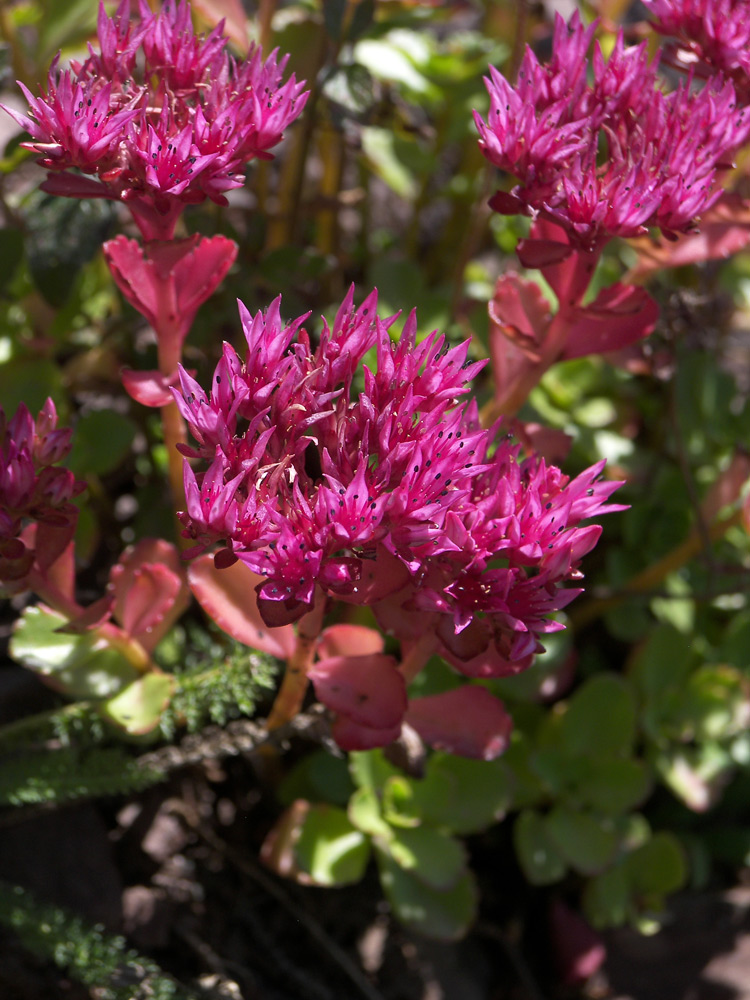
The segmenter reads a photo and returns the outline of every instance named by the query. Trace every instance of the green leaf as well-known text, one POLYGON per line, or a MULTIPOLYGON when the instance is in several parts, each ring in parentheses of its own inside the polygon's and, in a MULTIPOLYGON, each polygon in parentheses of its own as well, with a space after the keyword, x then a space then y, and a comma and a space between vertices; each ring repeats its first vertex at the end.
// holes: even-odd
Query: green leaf
POLYGON ((483 761, 460 757, 444 753, 435 753, 430 757, 424 782, 415 782, 418 798, 422 805, 423 816, 432 823, 459 834, 469 834, 483 830, 504 817, 511 805, 514 780, 512 772, 503 760, 483 761), (449 798, 444 791, 450 784, 454 792, 449 798))
POLYGON ((404 869, 432 888, 447 890, 453 887, 466 871, 466 853, 462 844, 448 835, 426 826, 413 829, 400 828, 394 831, 386 846, 393 859, 404 869))
POLYGON ((388 779, 384 787, 382 802, 383 816, 388 823, 400 827, 418 827, 422 820, 421 812, 415 793, 414 783, 404 776, 394 776, 388 779))
POLYGON ((687 869, 684 852, 677 838, 669 832, 660 832, 654 834, 645 844, 628 855, 625 862, 631 883, 636 893, 651 894, 662 896, 675 891, 683 886, 687 877, 687 869))
POLYGON ((56 631, 67 623, 67 618, 36 605, 25 609, 16 626, 10 645, 11 656, 26 667, 41 675, 52 687, 75 699, 98 699, 110 697, 121 690, 139 676, 138 671, 126 658, 94 633, 74 635, 56 631))
POLYGON ((631 900, 631 889, 625 864, 620 864, 588 880, 584 888, 582 900, 583 908, 587 918, 595 928, 615 927, 623 925, 631 918, 633 907, 631 900))
POLYGON ((23 255, 23 237, 18 229, 1 228, 0 233, 0 296, 5 295, 17 270, 23 255))
POLYGON ((326 0, 322 4, 325 29, 327 33, 333 40, 337 41, 342 38, 343 30, 343 22, 348 4, 348 0, 326 0))
POLYGON ((336 807, 321 804, 310 806, 294 849, 296 859, 300 867, 307 872, 315 883, 322 886, 339 886, 357 882, 363 877, 370 855, 370 846, 368 838, 352 824, 345 811, 336 807))
POLYGON ((559 853, 571 867, 583 874, 595 874, 605 868, 615 857, 619 844, 619 836, 610 819, 583 812, 575 811, 563 805, 558 805, 549 813, 544 822, 549 837, 559 853))
POLYGON ((383 819, 377 794, 372 788, 362 787, 355 792, 348 805, 348 816, 352 823, 363 832, 386 841, 392 836, 393 828, 383 819))
POLYGON ((72 448, 66 464, 76 475, 85 476, 89 474, 104 475, 117 467, 129 452, 137 429, 134 423, 126 417, 112 410, 96 410, 85 415, 76 424, 72 448))
POLYGON ((579 798, 594 810, 609 815, 615 815, 628 812, 642 802, 648 793, 651 785, 650 770, 640 761, 629 759, 596 759, 587 761, 588 766, 577 788, 579 798))
POLYGON ((67 300, 80 270, 99 250, 114 222, 114 211, 107 202, 94 199, 75 199, 34 196, 27 207, 25 216, 28 232, 26 247, 30 273, 37 288, 50 305, 60 308, 67 300))
POLYGON ((349 765, 352 778, 357 786, 372 788, 379 792, 383 790, 386 782, 389 778, 403 775, 400 771, 386 759, 381 749, 354 752, 349 755, 349 765))
POLYGON ((636 706, 631 688, 626 680, 612 673, 604 673, 592 677, 572 696, 561 724, 561 735, 567 749, 574 754, 590 753, 605 756, 627 755, 631 750, 636 732, 636 706))
POLYGON ((525 810, 519 814, 514 826, 513 835, 515 849, 520 864, 529 882, 533 885, 546 885, 559 881, 566 874, 567 864, 550 836, 544 818, 532 810, 525 810))
POLYGON ((386 851, 375 849, 381 881, 385 894, 397 918, 408 927, 427 936, 447 941, 456 940, 464 936, 476 917, 477 901, 477 889, 471 872, 466 872, 452 888, 436 890, 406 871, 386 851))
POLYGON ((58 365, 48 359, 17 356, 0 365, 0 397, 6 416, 12 416, 21 402, 25 402, 34 416, 42 408, 48 396, 54 398, 58 404, 58 412, 61 416, 65 409, 59 405, 59 401, 64 398, 62 374, 58 365))
POLYGON ((287 805, 298 799, 305 799, 315 802, 324 802, 345 807, 355 789, 350 776, 346 760, 334 756, 322 748, 302 759, 281 782, 277 794, 281 803, 287 805))
POLYGON ((405 199, 411 200, 417 195, 418 183, 413 172, 399 155, 400 147, 392 130, 368 125, 361 130, 361 140, 363 153, 369 162, 371 168, 396 194, 405 199))
POLYGON ((142 735, 153 731, 159 724, 162 713, 168 705, 175 688, 176 682, 173 676, 157 672, 152 672, 142 676, 122 690, 119 694, 103 703, 100 709, 105 718, 132 735, 142 735))

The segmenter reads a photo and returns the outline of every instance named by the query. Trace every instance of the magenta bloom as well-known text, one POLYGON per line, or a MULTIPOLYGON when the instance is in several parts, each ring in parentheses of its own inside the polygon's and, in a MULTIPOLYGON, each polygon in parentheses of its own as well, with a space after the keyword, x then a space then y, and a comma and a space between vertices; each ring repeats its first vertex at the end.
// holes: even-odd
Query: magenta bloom
POLYGON ((677 46, 670 50, 670 56, 677 65, 692 69, 697 60, 709 72, 718 72, 732 80, 744 104, 750 99, 750 4, 745 0, 643 0, 654 18, 653 26, 658 33, 676 38, 677 46))
POLYGON ((31 570, 36 560, 43 569, 52 565, 70 540, 74 532, 78 513, 70 500, 85 488, 85 484, 76 480, 71 471, 56 466, 70 451, 71 430, 57 428, 57 415, 53 401, 48 399, 35 422, 25 404, 21 404, 9 422, 0 406, 0 584, 19 585, 31 570), (33 524, 35 532, 28 532, 33 524))
POLYGON ((184 454, 205 461, 201 472, 185 465, 187 511, 181 516, 197 553, 216 542, 225 542, 216 565, 239 559, 261 577, 257 604, 268 625, 279 625, 299 619, 323 595, 373 607, 382 626, 404 641, 431 631, 439 636, 443 655, 469 675, 493 675, 519 669, 539 647, 539 635, 563 627, 551 616, 580 592, 564 584, 580 578, 579 561, 595 545, 601 530, 598 525, 580 526, 584 519, 619 508, 606 502, 618 484, 600 480, 603 462, 572 481, 537 457, 522 458, 513 440, 480 428, 475 404, 461 400, 483 363, 468 362, 468 342, 450 348, 436 332, 416 344, 416 317, 412 312, 398 341, 388 332, 395 319, 378 318, 376 291, 355 309, 352 290, 313 346, 300 318, 284 324, 279 299, 255 317, 240 307, 248 349, 244 361, 226 343, 209 394, 184 370, 175 399, 197 443, 184 454), (369 351, 377 360, 373 369, 361 363, 369 351))
POLYGON ((554 222, 565 230, 572 246, 594 252, 613 236, 630 237, 644 234, 656 225, 667 235, 690 230, 697 216, 716 201, 722 192, 716 183, 718 171, 730 164, 733 151, 746 140, 750 130, 750 117, 737 108, 733 84, 716 79, 695 93, 688 83, 667 94, 658 87, 656 62, 648 63, 645 44, 626 49, 621 32, 607 61, 596 42, 589 65, 587 58, 595 25, 584 28, 577 13, 568 25, 557 15, 550 63, 542 66, 529 48, 526 52, 515 88, 493 67, 486 82, 491 101, 487 123, 475 112, 483 154, 495 165, 518 178, 519 184, 508 194, 498 192, 491 204, 498 212, 523 213, 554 222))
POLYGON ((98 23, 100 53, 90 48, 89 59, 62 72, 54 61, 49 74, 47 90, 37 99, 19 82, 30 105, 29 117, 5 108, 32 137, 25 145, 42 155, 40 162, 51 172, 42 187, 51 193, 73 196, 113 198, 127 203, 146 239, 171 239, 177 218, 186 205, 209 199, 226 205, 225 192, 243 185, 245 165, 254 158, 270 158, 269 150, 280 142, 285 128, 302 112, 307 95, 293 76, 281 83, 287 59, 278 60, 275 52, 264 62, 256 47, 245 62, 238 62, 228 53, 220 25, 207 37, 194 35, 188 0, 166 5, 154 15, 144 0, 139 0, 139 21, 130 20, 130 0, 123 0, 111 18, 100 4, 98 23))

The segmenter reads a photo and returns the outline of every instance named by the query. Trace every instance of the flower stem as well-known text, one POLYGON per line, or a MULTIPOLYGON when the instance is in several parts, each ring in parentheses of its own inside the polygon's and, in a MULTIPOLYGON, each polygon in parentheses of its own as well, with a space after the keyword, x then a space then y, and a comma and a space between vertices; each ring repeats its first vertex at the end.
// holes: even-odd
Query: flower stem
POLYGON ((321 630, 326 604, 325 594, 318 590, 312 609, 300 619, 297 631, 297 644, 292 656, 288 659, 284 677, 268 718, 266 727, 269 731, 278 728, 292 720, 301 710, 308 686, 307 674, 313 662, 318 637, 321 630))
POLYGON ((428 630, 415 642, 407 647, 407 651, 399 665, 399 670, 407 685, 417 676, 434 652, 437 646, 437 638, 433 631, 428 630))

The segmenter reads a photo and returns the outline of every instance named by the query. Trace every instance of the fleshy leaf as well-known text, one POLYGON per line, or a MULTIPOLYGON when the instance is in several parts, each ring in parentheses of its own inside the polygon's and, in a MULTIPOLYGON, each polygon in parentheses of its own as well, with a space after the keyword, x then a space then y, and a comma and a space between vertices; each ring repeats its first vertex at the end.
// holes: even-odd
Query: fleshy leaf
POLYGON ((465 685, 453 690, 410 700, 405 719, 427 743, 437 749, 468 757, 489 760, 496 758, 506 749, 512 727, 512 720, 499 700, 483 687, 465 685))
POLYGON ((471 872, 466 872, 451 889, 434 889, 403 869, 385 850, 378 849, 376 853, 383 888, 397 918, 407 926, 427 936, 446 941, 457 940, 464 936, 476 917, 477 899, 477 889, 471 872))
POLYGON ((254 573, 241 560, 221 570, 215 567, 213 555, 205 554, 194 560, 188 568, 188 578, 191 589, 204 610, 217 625, 236 640, 250 647, 270 654, 280 659, 288 659, 295 647, 295 635, 291 624, 269 629, 261 616, 258 607, 256 587, 263 578, 254 573))
POLYGON ((366 751, 386 746, 398 738, 402 727, 401 722, 393 726, 384 728, 370 727, 358 723, 348 716, 341 714, 332 723, 332 735, 338 746, 347 752, 358 751, 366 751))
POLYGON ((638 252, 638 264, 628 275, 629 280, 641 281, 655 271, 710 260, 725 259, 745 248, 750 242, 750 201, 733 192, 725 192, 701 217, 698 231, 677 235, 676 239, 655 241, 647 236, 628 241, 638 252))
POLYGON ((447 834, 427 826, 422 826, 413 829, 397 828, 388 842, 387 850, 400 867, 414 875, 421 882, 434 889, 441 890, 450 890, 466 872, 466 852, 461 843, 447 834))
POLYGON ((132 735, 143 735, 155 729, 174 692, 176 682, 174 676, 154 671, 140 677, 117 694, 101 705, 100 710, 106 719, 132 735))
POLYGON ((517 818, 513 832, 514 845, 519 862, 528 881, 533 885, 546 885, 559 881, 567 872, 567 865, 549 833, 544 819, 535 810, 524 810, 517 818))
POLYGON ((53 688, 71 697, 81 699, 97 699, 111 696, 139 677, 138 671, 123 655, 108 645, 99 637, 90 633, 84 635, 66 634, 60 630, 68 623, 65 617, 41 605, 26 608, 16 625, 10 645, 10 652, 13 658, 36 673, 53 688))
POLYGON ((169 386, 177 381, 176 375, 172 378, 167 378, 157 370, 145 371, 135 371, 131 369, 123 368, 119 373, 125 389, 132 399, 144 406, 151 407, 161 407, 173 403, 173 396, 169 386))
POLYGON ((149 652, 157 645, 187 608, 190 598, 177 551, 173 545, 161 539, 143 539, 135 546, 127 549, 110 574, 110 589, 115 599, 113 615, 127 633, 137 638, 149 652))
POLYGON ((324 659, 334 656, 352 656, 382 653, 384 648, 384 638, 380 633, 373 629, 358 624, 338 623, 323 630, 318 641, 317 651, 319 658, 324 659))
POLYGON ((405 684, 393 658, 382 654, 370 654, 363 656, 335 656, 316 662, 308 673, 318 699, 335 711, 348 717, 358 724, 374 729, 386 730, 401 724, 407 702, 405 684))
POLYGON ((547 816, 544 822, 547 833, 562 857, 577 871, 582 874, 595 874, 603 870, 614 858, 619 845, 619 837, 611 821, 591 814, 573 810, 567 806, 557 805, 547 816))
POLYGON ((593 353, 604 353, 622 349, 649 335, 653 331, 659 316, 659 308, 656 302, 643 288, 617 283, 602 290, 594 302, 575 311, 575 317, 570 326, 561 358, 565 360, 581 357, 593 353))
POLYGON ((340 886, 357 882, 363 877, 370 855, 370 846, 368 838, 352 824, 344 810, 324 804, 311 805, 306 815, 294 847, 295 854, 299 867, 309 874, 313 884, 323 886, 340 886))

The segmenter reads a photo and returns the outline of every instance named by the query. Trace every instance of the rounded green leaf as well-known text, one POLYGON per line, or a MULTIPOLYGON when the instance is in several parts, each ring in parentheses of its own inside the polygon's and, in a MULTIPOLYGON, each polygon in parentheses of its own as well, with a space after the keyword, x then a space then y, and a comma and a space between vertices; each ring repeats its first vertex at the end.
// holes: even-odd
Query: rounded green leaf
POLYGON ((11 656, 20 663, 40 675, 50 686, 74 699, 100 699, 112 696, 139 677, 138 671, 121 653, 106 644, 105 640, 93 633, 73 634, 57 631, 68 623, 66 617, 40 606, 33 606, 25 609, 17 623, 10 645, 11 656))
POLYGON ((525 810, 519 814, 513 829, 514 845, 519 862, 528 881, 534 885, 547 885, 558 881, 563 878, 567 871, 567 863, 550 836, 543 817, 534 810, 525 810))
POLYGON ((392 829, 382 816, 379 802, 376 792, 371 788, 363 787, 358 789, 350 799, 348 807, 348 815, 351 822, 360 830, 373 836, 377 836, 384 840, 388 840, 392 834, 392 829))
POLYGON ((481 831, 504 817, 511 805, 515 777, 504 760, 485 761, 455 756, 447 753, 436 753, 429 759, 425 780, 414 782, 423 817, 435 825, 444 827, 454 833, 467 834, 481 831), (449 787, 452 794, 446 794, 449 787))
POLYGON ((395 830, 387 845, 387 849, 393 859, 405 870, 410 872, 421 881, 435 889, 451 889, 466 871, 466 853, 462 844, 446 834, 427 826, 412 829, 403 828, 395 830))
POLYGON ((132 735, 142 735, 153 731, 159 723, 162 714, 169 703, 175 688, 175 677, 159 672, 152 672, 142 676, 125 688, 118 694, 101 705, 100 710, 106 719, 132 735))
POLYGON ((319 804, 310 806, 294 849, 295 856, 300 868, 307 872, 315 884, 329 887, 349 884, 359 881, 364 874, 370 855, 370 846, 368 838, 352 824, 345 811, 334 806, 319 804))
POLYGON ((619 837, 611 819, 573 810, 561 805, 553 809, 544 821, 549 837, 561 855, 571 867, 583 874, 595 874, 604 869, 615 857, 619 844, 619 837))
POLYGON ((578 784, 577 791, 579 799, 594 810, 609 815, 616 815, 628 812, 644 800, 651 788, 651 778, 649 770, 643 762, 632 759, 596 759, 589 762, 585 779, 578 784))
POLYGON ((408 927, 427 936, 447 941, 456 940, 465 935, 476 917, 477 901, 477 889, 472 873, 467 870, 451 889, 434 889, 403 868, 386 852, 376 848, 376 852, 382 885, 386 896, 397 918, 408 927))
POLYGON ((636 709, 635 700, 629 683, 620 676, 610 673, 602 673, 591 678, 573 696, 562 719, 561 730, 562 739, 568 751, 574 754, 590 753, 603 756, 627 755, 631 750, 636 732, 636 709))
POLYGON ((583 909, 587 918, 595 928, 615 927, 623 925, 630 919, 633 911, 631 899, 631 889, 625 866, 621 864, 588 880, 585 886, 582 899, 583 909))
POLYGON ((128 453, 136 433, 136 425, 125 416, 110 410, 95 410, 83 416, 76 425, 72 448, 66 463, 77 475, 84 476, 91 473, 102 475, 116 468, 128 453))
POLYGON ((626 857, 627 870, 632 886, 637 893, 662 896, 675 891, 684 885, 687 875, 685 854, 677 838, 669 832, 660 832, 655 834, 643 845, 626 857))

